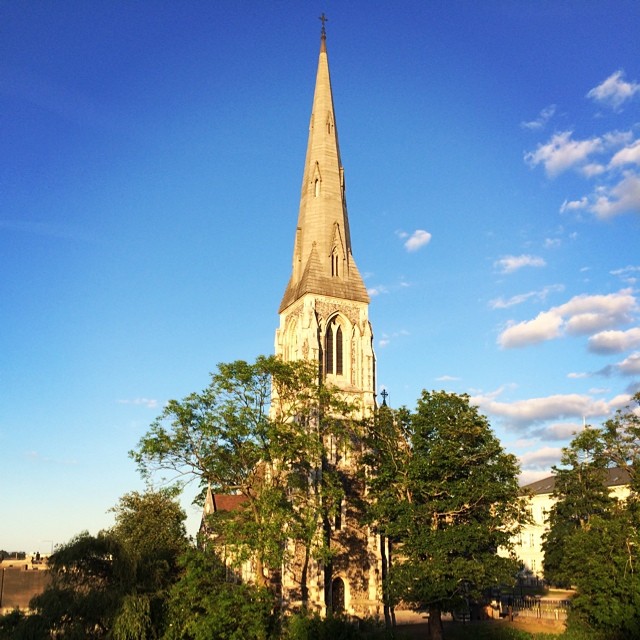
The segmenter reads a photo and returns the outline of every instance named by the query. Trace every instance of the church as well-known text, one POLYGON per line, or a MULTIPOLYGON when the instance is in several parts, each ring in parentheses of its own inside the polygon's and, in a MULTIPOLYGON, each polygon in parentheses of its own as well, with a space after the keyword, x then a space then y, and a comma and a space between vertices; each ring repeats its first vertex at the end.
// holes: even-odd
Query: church
MULTIPOLYGON (((294 234, 292 271, 279 307, 279 325, 275 333, 275 355, 286 361, 305 360, 317 365, 320 379, 339 391, 356 408, 357 418, 372 418, 376 408, 376 368, 372 330, 368 315, 369 296, 353 256, 346 200, 346 181, 340 154, 329 67, 323 14, 319 54, 297 223, 294 234)), ((325 530, 332 555, 330 563, 312 559, 305 567, 305 601, 316 612, 325 615, 329 612, 382 618, 384 609, 382 588, 388 557, 387 543, 362 521, 366 487, 363 480, 361 455, 357 451, 337 457, 331 462, 344 479, 345 497, 339 515, 325 530)), ((293 544, 287 557, 292 558, 282 569, 278 579, 283 609, 296 611, 302 604, 300 572, 303 562, 293 544)), ((237 496, 216 496, 208 492, 204 514, 236 507, 226 505, 237 496)), ((251 579, 251 567, 243 567, 242 579, 251 579)))

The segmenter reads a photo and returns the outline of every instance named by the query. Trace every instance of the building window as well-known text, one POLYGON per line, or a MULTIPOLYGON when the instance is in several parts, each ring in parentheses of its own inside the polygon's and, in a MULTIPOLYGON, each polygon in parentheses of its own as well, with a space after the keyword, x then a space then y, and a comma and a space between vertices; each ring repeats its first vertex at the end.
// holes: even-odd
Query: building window
POLYGON ((343 375, 343 344, 342 329, 340 325, 337 326, 335 344, 336 342, 336 375, 343 375))
POLYGON ((331 273, 332 277, 339 277, 339 256, 336 248, 334 247, 331 254, 331 273))
POLYGON ((327 374, 343 375, 343 334, 342 329, 335 316, 329 323, 327 327, 325 341, 325 370, 327 374))

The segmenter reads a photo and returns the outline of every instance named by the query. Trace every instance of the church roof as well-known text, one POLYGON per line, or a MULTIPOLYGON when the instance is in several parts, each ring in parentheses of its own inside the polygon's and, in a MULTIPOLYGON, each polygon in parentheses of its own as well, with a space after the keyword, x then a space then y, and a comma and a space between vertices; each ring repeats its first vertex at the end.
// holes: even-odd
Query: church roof
POLYGON ((350 234, 346 203, 344 173, 340 155, 326 45, 326 35, 323 28, 316 79, 305 164, 301 191, 300 206, 294 246, 292 274, 280 306, 280 312, 306 293, 312 293, 369 303, 369 297, 352 255, 350 234))
POLYGON ((214 494, 213 498, 214 500, 214 509, 216 512, 225 511, 234 511, 242 507, 242 505, 248 500, 244 495, 214 494))
POLYGON ((244 495, 238 494, 214 494, 209 485, 205 499, 203 513, 203 518, 215 512, 224 511, 233 511, 241 507, 243 503, 245 503, 247 499, 244 495))

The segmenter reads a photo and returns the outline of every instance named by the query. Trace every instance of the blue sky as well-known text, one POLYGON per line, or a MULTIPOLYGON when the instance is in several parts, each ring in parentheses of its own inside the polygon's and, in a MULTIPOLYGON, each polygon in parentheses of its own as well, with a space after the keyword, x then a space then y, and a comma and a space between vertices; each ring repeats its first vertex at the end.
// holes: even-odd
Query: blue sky
MULTIPOLYGON (((402 1, 392 10, 387 2, 126 2, 0 2, 0 433, 2 505, 0 548, 46 551, 85 529, 94 533, 113 522, 108 510, 124 492, 144 487, 128 454, 167 401, 204 388, 216 363, 272 353, 278 305, 288 281, 319 44, 319 14, 325 10, 336 116, 345 171, 354 256, 369 288, 380 388, 387 387, 391 406, 413 406, 422 388, 468 393, 487 415, 506 449, 521 457, 525 482, 545 475, 582 421, 598 424, 629 399, 640 383, 640 47, 638 2, 402 1)), ((199 512, 190 507, 190 532, 194 534, 199 512)))

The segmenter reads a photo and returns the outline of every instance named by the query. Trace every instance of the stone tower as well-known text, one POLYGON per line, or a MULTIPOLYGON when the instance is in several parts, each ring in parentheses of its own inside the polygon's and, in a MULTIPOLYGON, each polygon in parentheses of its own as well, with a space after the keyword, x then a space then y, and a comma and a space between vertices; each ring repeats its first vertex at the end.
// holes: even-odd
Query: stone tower
POLYGON ((375 407, 375 358, 372 346, 373 337, 368 317, 369 297, 353 257, 345 193, 345 177, 340 155, 326 47, 326 34, 323 26, 301 193, 299 213, 294 242, 292 273, 279 308, 280 323, 275 336, 275 354, 286 360, 307 359, 318 363, 320 376, 346 393, 360 408, 363 417, 371 416, 375 407))
MULTIPOLYGON (((375 410, 375 361, 372 331, 368 316, 369 295, 353 258, 345 194, 345 177, 340 155, 330 78, 323 17, 319 57, 293 253, 292 272, 279 308, 280 323, 275 335, 275 354, 288 361, 302 359, 317 363, 320 378, 342 391, 350 402, 354 403, 361 418, 371 417, 375 410)), ((314 560, 309 567, 309 604, 322 614, 329 610, 363 616, 382 616, 382 580, 386 553, 385 542, 363 523, 362 505, 366 495, 359 453, 355 451, 332 464, 343 479, 345 498, 339 523, 332 523, 329 531, 325 530, 334 557, 329 565, 314 560)), ((284 606, 294 608, 300 604, 298 593, 300 562, 295 560, 282 570, 282 594, 284 606)))

